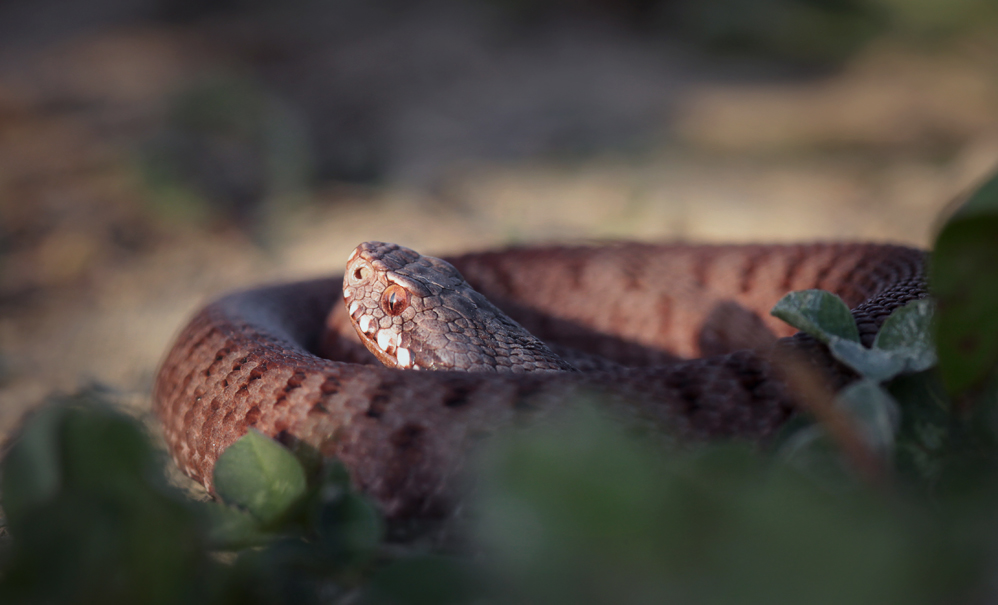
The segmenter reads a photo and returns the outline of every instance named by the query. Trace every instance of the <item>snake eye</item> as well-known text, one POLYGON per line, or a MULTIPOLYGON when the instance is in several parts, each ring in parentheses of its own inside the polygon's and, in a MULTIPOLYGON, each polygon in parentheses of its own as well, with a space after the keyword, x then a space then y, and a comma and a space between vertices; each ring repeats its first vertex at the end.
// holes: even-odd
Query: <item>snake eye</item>
POLYGON ((404 288, 394 283, 386 289, 383 294, 381 300, 381 306, 386 313, 391 316, 396 316, 402 313, 409 305, 409 294, 404 288))

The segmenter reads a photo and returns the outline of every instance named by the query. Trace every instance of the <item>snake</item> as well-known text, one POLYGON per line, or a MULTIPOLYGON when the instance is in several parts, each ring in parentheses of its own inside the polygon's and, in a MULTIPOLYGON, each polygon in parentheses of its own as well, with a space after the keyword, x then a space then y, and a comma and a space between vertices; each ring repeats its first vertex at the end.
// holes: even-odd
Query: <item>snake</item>
POLYGON ((510 247, 436 259, 395 244, 365 242, 350 254, 344 275, 254 288, 227 295, 201 308, 181 330, 162 361, 153 388, 153 408, 162 425, 166 446, 181 470, 211 491, 213 466, 222 452, 252 428, 289 445, 304 446, 344 464, 356 489, 370 496, 387 518, 446 517, 460 502, 475 450, 499 432, 533 426, 589 397, 686 441, 744 439, 764 444, 797 412, 794 395, 770 351, 791 350, 837 389, 856 377, 813 339, 768 314, 773 305, 788 292, 816 288, 837 294, 850 308, 864 346, 870 346, 880 325, 896 308, 926 296, 926 252, 900 245, 854 242, 725 245, 621 242, 586 245, 510 247))

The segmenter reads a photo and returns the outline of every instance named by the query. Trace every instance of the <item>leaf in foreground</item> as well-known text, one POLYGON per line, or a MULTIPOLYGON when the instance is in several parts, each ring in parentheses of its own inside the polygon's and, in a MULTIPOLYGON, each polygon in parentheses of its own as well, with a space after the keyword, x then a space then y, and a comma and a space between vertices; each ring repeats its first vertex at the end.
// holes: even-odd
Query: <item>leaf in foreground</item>
POLYGON ((952 549, 923 515, 887 501, 855 484, 854 489, 832 491, 788 465, 766 460, 749 446, 708 446, 684 452, 661 452, 628 439, 615 429, 586 418, 566 425, 510 438, 498 447, 485 474, 487 482, 478 502, 481 538, 512 603, 651 603, 655 602, 728 603, 941 603, 960 582, 952 549))
POLYGON ((853 317, 848 307, 838 296, 822 290, 813 289, 787 293, 771 310, 772 315, 826 344, 833 337, 859 342, 859 334, 853 317))
POLYGON ((854 370, 861 375, 878 382, 889 380, 904 371, 906 364, 905 358, 901 355, 875 348, 868 349, 858 342, 832 337, 829 342, 829 350, 836 359, 854 370))
POLYGON ((882 456, 890 456, 893 452, 896 436, 901 420, 901 413, 896 402, 889 393, 879 386, 875 381, 867 379, 855 382, 843 390, 836 398, 836 405, 848 412, 871 447, 882 456))
POLYGON ((228 504, 244 508, 265 524, 276 522, 306 491, 306 480, 304 471, 295 456, 279 443, 252 429, 223 452, 216 463, 214 471, 214 485, 219 495, 228 504))
POLYGON ((940 373, 947 390, 953 395, 982 386, 998 367, 998 251, 998 173, 978 189, 944 226, 936 241, 930 264, 930 287, 938 302, 936 342, 938 346, 940 373))
POLYGON ((152 604, 203 603, 209 601, 217 568, 203 550, 202 527, 197 516, 179 495, 167 488, 155 466, 155 455, 143 431, 134 420, 95 404, 94 399, 79 395, 42 410, 24 429, 3 463, 4 506, 9 512, 11 538, 0 574, 0 603, 148 603, 152 604), (25 474, 31 468, 43 473, 40 479, 25 474))

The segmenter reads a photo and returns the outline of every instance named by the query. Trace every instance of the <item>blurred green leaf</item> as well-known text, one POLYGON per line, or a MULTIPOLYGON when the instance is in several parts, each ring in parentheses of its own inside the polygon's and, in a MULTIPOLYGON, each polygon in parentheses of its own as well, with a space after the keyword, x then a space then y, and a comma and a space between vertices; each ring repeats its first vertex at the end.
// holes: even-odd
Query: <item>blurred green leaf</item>
POLYGON ((906 358, 900 354, 874 348, 869 349, 857 342, 836 337, 831 337, 829 341, 829 349, 834 357, 854 370, 859 374, 878 382, 888 380, 902 372, 906 366, 906 358))
POLYGON ((487 482, 478 502, 479 533, 489 559, 510 603, 646 603, 669 602, 719 603, 934 603, 951 590, 961 578, 951 548, 922 515, 859 489, 835 492, 787 465, 769 463, 749 446, 708 446, 685 452, 662 452, 646 448, 591 418, 508 439, 498 446, 484 472, 487 482))
POLYGON ((894 311, 881 328, 872 348, 866 348, 860 343, 855 322, 847 306, 835 295, 819 290, 791 292, 778 302, 771 313, 828 345, 829 350, 834 357, 861 375, 879 382, 887 381, 900 374, 923 371, 937 363, 930 332, 933 313, 932 303, 926 300, 914 301, 894 311))
POLYGON ((134 420, 110 410, 100 397, 88 392, 43 409, 29 421, 2 464, 6 509, 12 510, 10 539, 0 539, 0 603, 166 604, 255 603, 271 605, 339 602, 371 569, 384 531, 380 514, 367 499, 351 491, 343 465, 332 461, 317 465, 314 484, 306 490, 303 469, 292 453, 256 432, 238 442, 219 459, 218 490, 248 511, 214 503, 188 502, 166 485, 146 434, 134 420), (211 558, 210 550, 239 551, 224 557, 228 565, 211 558))
POLYGON ((3 495, 3 507, 9 523, 15 525, 33 509, 54 497, 60 488, 62 477, 58 443, 60 423, 62 416, 61 411, 53 407, 47 407, 38 411, 22 431, 0 466, 0 491, 3 495))
POLYGON ((930 299, 914 300, 894 311, 883 324, 876 336, 873 347, 889 352, 905 360, 904 373, 917 373, 933 367, 938 361, 932 336, 932 331, 935 308, 934 304, 930 299))
POLYGON ((57 399, 36 413, 17 438, 2 464, 4 504, 11 526, 15 527, 24 513, 67 490, 82 489, 127 494, 134 484, 148 483, 157 473, 156 459, 142 430, 135 421, 100 405, 97 396, 86 392, 76 396, 57 399))
POLYGON ((106 408, 91 409, 70 407, 66 409, 61 429, 63 477, 68 487, 127 494, 138 484, 158 484, 162 481, 157 459, 142 428, 132 419, 106 408))
POLYGON ((240 553, 233 570, 233 578, 228 603, 256 603, 270 605, 305 605, 350 602, 345 600, 346 590, 335 580, 337 571, 313 544, 297 538, 283 538, 262 549, 249 549, 240 553))
POLYGON ((305 494, 306 484, 304 469, 292 453, 275 441, 251 428, 247 433, 220 455, 214 469, 214 485, 219 495, 226 503, 244 508, 265 524, 274 522, 288 511, 291 506, 305 494))
POLYGON ((903 407, 895 454, 896 466, 900 474, 913 478, 920 490, 927 491, 941 474, 952 438, 954 420, 950 413, 950 402, 936 371, 926 371, 921 373, 898 377, 889 386, 890 393, 903 407))
POLYGON ((456 605, 480 601, 482 590, 475 573, 468 563, 451 557, 435 556, 420 556, 396 561, 388 565, 375 574, 365 592, 362 602, 368 605, 378 604, 389 605, 456 605))
POLYGON ((215 74, 180 91, 173 100, 164 130, 148 141, 137 163, 147 187, 147 202, 164 218, 197 225, 226 221, 261 237, 260 244, 268 239, 275 223, 305 201, 309 185, 312 161, 305 126, 295 110, 254 79, 230 74, 215 74))
POLYGON ((204 505, 203 510, 208 522, 208 543, 213 550, 228 551, 238 550, 249 547, 265 545, 275 539, 275 534, 263 530, 260 526, 260 521, 250 513, 222 504, 214 502, 209 502, 204 505))
POLYGON ((857 479, 852 468, 844 458, 838 446, 821 424, 812 423, 796 430, 784 437, 776 453, 779 462, 797 470, 831 492, 840 492, 844 490, 852 490, 857 488, 857 479))
POLYGON ((4 506, 10 516, 11 543, 0 574, 0 602, 89 603, 202 603, 211 598, 215 569, 204 551, 201 522, 191 508, 166 486, 155 465, 155 457, 144 433, 135 421, 103 407, 92 393, 66 398, 46 408, 29 421, 3 463, 4 483, 4 506), (25 473, 38 470, 45 479, 25 478, 25 473))
MULTIPOLYGON (((892 456, 901 420, 901 413, 895 400, 872 379, 866 378, 853 383, 841 391, 835 399, 835 405, 849 416, 867 443, 872 449, 885 458, 892 456)), ((840 451, 821 424, 810 424, 802 427, 784 439, 779 451, 780 458, 827 485, 843 486, 856 483, 851 476, 840 451)))
POLYGON ((854 382, 840 392, 836 398, 836 405, 847 412, 857 424, 868 445, 881 455, 887 457, 893 454, 895 439, 901 420, 897 402, 871 378, 854 382))
POLYGON ((382 537, 383 527, 380 514, 366 498, 353 493, 344 493, 333 501, 324 505, 320 510, 317 530, 321 544, 327 555, 346 564, 364 563, 372 557, 382 537))
POLYGON ((101 603, 194 603, 195 588, 202 593, 198 601, 208 596, 205 583, 211 567, 198 538, 198 528, 189 510, 180 503, 145 492, 128 501, 73 491, 36 508, 17 528, 13 536, 13 557, 0 582, 0 601, 7 603, 28 602, 101 603))
POLYGON ((901 350, 913 348, 918 349, 920 356, 926 350, 932 350, 931 332, 934 309, 934 303, 930 299, 912 300, 904 306, 895 310, 884 322, 876 336, 873 346, 885 350, 901 350))
POLYGON ((839 297, 826 291, 813 289, 793 292, 786 295, 772 308, 771 314, 798 329, 809 334, 824 343, 828 343, 831 337, 837 337, 848 340, 859 342, 859 333, 849 308, 839 297))
POLYGON ((935 341, 938 347, 940 373, 947 390, 955 396, 968 390, 982 387, 998 366, 998 238, 998 173, 973 193, 963 205, 947 222, 937 238, 930 264, 930 285, 938 304, 935 341))
POLYGON ((669 13, 680 26, 682 35, 696 38, 713 47, 723 50, 764 55, 796 62, 821 63, 841 61, 857 50, 886 26, 883 11, 868 2, 849 0, 682 0, 673 3, 669 13))
POLYGON ((892 30, 914 37, 921 42, 938 42, 939 37, 965 33, 970 29, 977 28, 983 23, 994 22, 998 6, 991 0, 867 0, 872 7, 878 7, 890 17, 892 30))

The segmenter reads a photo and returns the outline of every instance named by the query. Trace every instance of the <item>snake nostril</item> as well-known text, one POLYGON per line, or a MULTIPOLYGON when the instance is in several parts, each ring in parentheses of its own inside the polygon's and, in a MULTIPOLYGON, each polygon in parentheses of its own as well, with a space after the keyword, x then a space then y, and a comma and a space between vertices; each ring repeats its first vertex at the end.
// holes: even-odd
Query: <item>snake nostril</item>
POLYGON ((370 268, 365 264, 357 264, 351 273, 352 279, 353 282, 358 284, 366 281, 370 273, 370 268))

